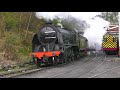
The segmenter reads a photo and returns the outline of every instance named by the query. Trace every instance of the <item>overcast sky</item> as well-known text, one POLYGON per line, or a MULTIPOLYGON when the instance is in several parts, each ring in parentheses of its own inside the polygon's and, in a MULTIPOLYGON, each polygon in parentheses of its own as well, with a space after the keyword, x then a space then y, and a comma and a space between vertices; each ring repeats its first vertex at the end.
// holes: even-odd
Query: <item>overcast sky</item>
POLYGON ((43 18, 50 19, 54 19, 56 15, 57 16, 60 18, 67 17, 69 15, 70 15, 76 18, 85 20, 88 19, 92 18, 97 15, 100 15, 102 13, 100 12, 37 12, 36 15, 38 18, 45 17, 43 18))

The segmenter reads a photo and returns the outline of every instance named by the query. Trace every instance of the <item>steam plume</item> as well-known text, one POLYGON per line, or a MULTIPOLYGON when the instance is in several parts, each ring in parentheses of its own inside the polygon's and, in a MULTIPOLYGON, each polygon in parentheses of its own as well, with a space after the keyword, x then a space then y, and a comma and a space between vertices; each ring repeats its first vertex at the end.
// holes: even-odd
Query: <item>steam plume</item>
POLYGON ((40 19, 43 18, 46 20, 52 19, 50 20, 52 20, 56 18, 62 19, 63 18, 68 18, 66 17, 71 16, 77 19, 78 20, 85 20, 90 27, 87 28, 84 32, 84 36, 88 39, 89 47, 90 48, 100 50, 101 48, 102 42, 102 38, 105 33, 106 33, 106 29, 103 27, 108 27, 109 23, 110 22, 106 21, 99 17, 95 17, 98 15, 101 15, 101 12, 36 12, 36 17, 40 19))

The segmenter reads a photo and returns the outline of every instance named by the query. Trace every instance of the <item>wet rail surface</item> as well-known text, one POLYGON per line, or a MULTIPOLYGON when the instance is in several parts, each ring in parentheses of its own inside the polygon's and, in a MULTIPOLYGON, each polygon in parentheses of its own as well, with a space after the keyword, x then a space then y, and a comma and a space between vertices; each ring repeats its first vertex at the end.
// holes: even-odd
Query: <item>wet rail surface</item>
POLYGON ((73 61, 65 65, 61 65, 53 68, 47 69, 33 73, 23 75, 14 77, 15 78, 115 78, 120 77, 120 59, 118 60, 114 60, 118 57, 115 55, 105 55, 104 53, 100 52, 97 53, 91 52, 92 53, 88 56, 84 58, 81 58, 81 60, 73 61))

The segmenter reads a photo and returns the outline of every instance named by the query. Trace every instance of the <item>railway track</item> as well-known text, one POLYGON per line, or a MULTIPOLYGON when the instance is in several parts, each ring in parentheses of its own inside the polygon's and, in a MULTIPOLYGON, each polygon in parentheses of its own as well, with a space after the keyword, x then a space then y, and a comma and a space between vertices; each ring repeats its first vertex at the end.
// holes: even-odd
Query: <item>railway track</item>
POLYGON ((104 60, 96 67, 94 68, 90 71, 78 77, 79 78, 83 77, 87 75, 92 72, 98 68, 105 62, 106 56, 105 56, 104 60))
MULTIPOLYGON (((83 68, 87 66, 88 69, 90 67, 86 65, 88 65, 92 66, 92 65, 96 63, 94 62, 97 62, 95 66, 94 65, 94 69, 93 66, 91 70, 91 68, 88 70, 82 73, 79 73, 83 75, 78 75, 72 78, 85 78, 83 77, 88 78, 93 78, 108 72, 118 68, 120 68, 120 65, 118 65, 114 67, 110 68, 106 70, 104 70, 98 73, 96 73, 93 75, 92 75, 95 70, 99 68, 107 62, 105 61, 112 58, 116 55, 111 56, 103 55, 105 54, 100 55, 96 54, 96 55, 86 57, 80 61, 82 62, 81 64, 79 60, 71 61, 73 63, 70 65, 73 65, 71 69, 71 66, 67 71, 59 73, 58 71, 58 73, 54 73, 52 76, 52 74, 47 78, 59 78, 61 76, 69 75, 69 73, 71 73, 75 71, 83 68), (79 61, 80 65, 75 66, 79 61)), ((5 78, 16 78, 18 75, 18 77, 24 75, 28 75, 39 71, 48 70, 48 72, 50 68, 50 70, 55 67, 57 68, 62 67, 63 67, 70 64, 71 63, 63 63, 65 64, 60 64, 56 66, 45 67, 41 68, 35 68, 37 69, 23 71, 19 73, 11 75, 6 75, 2 77, 5 78)))
POLYGON ((115 69, 120 67, 120 66, 117 66, 107 70, 101 72, 96 74, 89 77, 84 77, 90 74, 95 71, 95 70, 99 68, 108 60, 114 57, 115 56, 117 55, 113 55, 109 56, 105 55, 105 56, 101 63, 91 70, 84 74, 76 77, 77 78, 92 78, 100 75, 115 69))
POLYGON ((38 68, 30 69, 22 70, 18 72, 10 74, 0 75, 0 78, 15 78, 15 77, 23 75, 28 74, 34 73, 40 71, 47 69, 53 68, 55 66, 51 66, 51 67, 38 68))
MULTIPOLYGON (((72 78, 81 78, 87 75, 88 75, 103 65, 106 61, 106 60, 110 59, 115 56, 117 55, 113 55, 109 56, 103 54, 104 58, 102 61, 101 59, 101 61, 96 67, 91 70, 90 69, 87 73, 86 71, 83 75, 80 75, 72 78)), ((82 66, 88 64, 86 63, 91 64, 93 64, 90 62, 93 62, 97 59, 101 57, 98 57, 97 53, 96 56, 96 57, 92 59, 88 62, 83 64, 84 65, 78 66, 66 72, 55 75, 50 77, 51 78, 59 77, 60 76, 66 74, 68 74, 77 69, 81 69, 79 68, 82 67, 82 66)), ((115 66, 117 67, 114 67, 110 69, 104 71, 100 73, 98 73, 90 77, 87 78, 92 78, 100 75, 115 69, 120 67, 120 66, 115 66)))
MULTIPOLYGON (((21 70, 20 71, 16 73, 6 74, 0 75, 0 78, 15 78, 15 77, 23 75, 28 74, 34 73, 40 71, 53 68, 55 67, 59 67, 63 66, 62 67, 67 65, 65 64, 69 64, 69 62, 66 63, 57 65, 58 66, 52 66, 48 67, 50 66, 46 67, 38 68, 37 67, 33 69, 29 69, 21 70)), ((70 61, 73 63, 73 62, 77 62, 75 59, 74 61, 70 61)), ((86 57, 87 58, 90 56, 86 57)), ((82 60, 81 59, 81 61, 82 61, 82 60)))
MULTIPOLYGON (((99 73, 97 73, 91 76, 87 77, 88 78, 94 78, 95 77, 106 73, 116 69, 119 68, 120 68, 120 65, 113 67, 109 69, 103 71, 99 73)), ((82 76, 78 77, 79 78, 84 77, 86 75, 91 73, 96 70, 96 69, 102 65, 102 64, 99 66, 87 73, 82 76)), ((112 58, 110 55, 109 58, 112 58)), ((115 56, 117 55, 112 55, 115 56)), ((104 61, 105 61, 105 60, 104 59, 104 61)))
POLYGON ((91 60, 89 57, 90 60, 86 62, 79 66, 75 67, 74 68, 69 70, 69 71, 61 73, 58 74, 50 77, 48 78, 54 78, 59 76, 62 75, 70 73, 73 71, 78 69, 84 65, 91 64, 93 63, 91 62, 93 62, 97 59, 101 57, 102 56, 98 56, 96 52, 95 58, 94 56, 91 60))
POLYGON ((106 73, 115 69, 120 68, 120 65, 115 67, 102 72, 94 75, 90 77, 87 78, 93 78, 102 74, 106 73))
MULTIPOLYGON (((62 64, 55 66, 47 67, 38 69, 30 70, 29 70, 25 72, 23 72, 19 74, 11 75, 5 76, 5 79, 7 77, 8 78, 12 78, 23 75, 28 74, 29 74, 40 71, 53 68, 56 67, 61 67, 62 65, 62 67, 66 66, 67 63, 63 63, 65 64, 60 65, 62 64)), ((77 67, 75 67, 72 69, 66 72, 58 74, 54 76, 50 76, 50 78, 51 78, 64 74, 68 73, 86 64, 90 63, 96 59, 97 58, 101 58, 99 57, 101 56, 98 57, 97 54, 96 55, 92 55, 85 58, 87 58, 83 64, 77 67), (91 61, 90 59, 91 57, 91 61)), ((74 62, 78 62, 75 60, 70 62, 74 63, 72 62, 76 61, 74 62)), ((82 61, 85 59, 81 60, 82 61)), ((69 62, 68 63, 69 65, 69 62)))

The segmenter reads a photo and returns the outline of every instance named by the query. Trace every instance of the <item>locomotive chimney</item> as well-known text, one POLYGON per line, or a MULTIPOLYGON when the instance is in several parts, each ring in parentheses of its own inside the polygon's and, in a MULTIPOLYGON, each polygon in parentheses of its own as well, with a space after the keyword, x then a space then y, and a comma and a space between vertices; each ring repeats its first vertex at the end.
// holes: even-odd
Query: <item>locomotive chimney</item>
POLYGON ((52 20, 48 20, 47 22, 46 20, 46 24, 52 24, 52 20))

